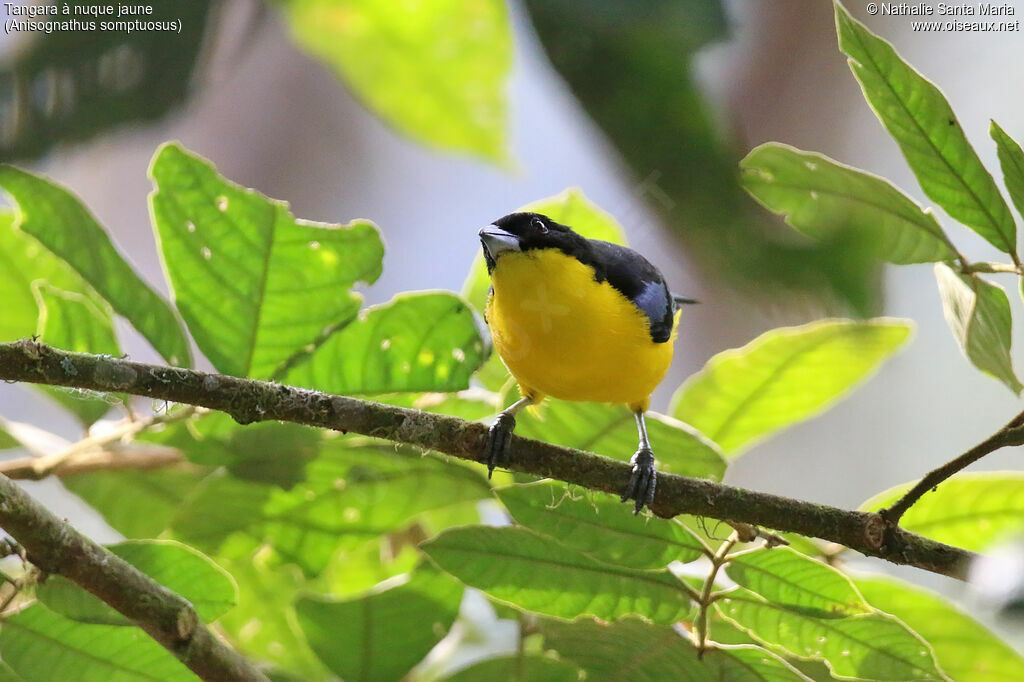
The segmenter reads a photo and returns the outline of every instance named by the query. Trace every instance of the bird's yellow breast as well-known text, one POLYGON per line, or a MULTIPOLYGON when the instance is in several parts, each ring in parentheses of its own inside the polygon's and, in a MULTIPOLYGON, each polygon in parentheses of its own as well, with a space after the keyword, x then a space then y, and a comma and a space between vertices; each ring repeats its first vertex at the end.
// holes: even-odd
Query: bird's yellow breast
POLYGON ((593 268, 554 248, 502 254, 491 273, 493 290, 486 309, 494 344, 506 366, 519 383, 523 394, 539 399, 546 395, 566 400, 623 403, 645 410, 652 390, 661 382, 672 360, 675 329, 669 342, 655 343, 650 337, 648 316, 609 283, 595 281, 593 268))

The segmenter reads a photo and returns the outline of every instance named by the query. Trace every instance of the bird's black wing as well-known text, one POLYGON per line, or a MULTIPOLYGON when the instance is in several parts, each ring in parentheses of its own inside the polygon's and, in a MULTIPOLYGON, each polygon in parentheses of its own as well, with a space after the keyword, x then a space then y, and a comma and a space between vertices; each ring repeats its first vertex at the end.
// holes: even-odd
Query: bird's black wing
POLYGON ((598 281, 607 281, 645 313, 650 322, 650 335, 655 343, 667 342, 671 336, 675 305, 661 272, 640 254, 626 247, 598 240, 587 240, 588 254, 577 254, 581 261, 593 267, 598 281))

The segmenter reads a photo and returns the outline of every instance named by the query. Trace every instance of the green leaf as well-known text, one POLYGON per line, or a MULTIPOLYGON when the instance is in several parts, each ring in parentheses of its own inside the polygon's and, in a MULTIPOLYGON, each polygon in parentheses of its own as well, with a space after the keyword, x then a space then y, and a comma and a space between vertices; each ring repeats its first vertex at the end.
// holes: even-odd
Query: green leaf
MULTIPOLYGON (((148 575, 163 586, 185 598, 190 602, 203 622, 213 622, 236 604, 238 589, 232 577, 203 554, 183 544, 167 540, 134 540, 106 547, 113 553, 148 575)), ((37 588, 37 598, 52 610, 66 617, 81 622, 112 625, 131 625, 126 618, 96 597, 59 575, 52 575, 37 588)))
POLYGON ((561 657, 572 661, 586 670, 588 682, 608 682, 626 679, 637 682, 660 682, 664 680, 719 680, 733 682, 793 682, 807 679, 776 655, 760 647, 748 646, 723 647, 707 650, 701 657, 693 643, 671 627, 660 626, 629 618, 611 624, 587 620, 569 623, 543 618, 539 624, 546 646, 554 649, 561 657))
POLYGON ((36 604, 4 620, 0 635, 0 654, 7 665, 24 678, 36 682, 111 682, 194 682, 196 677, 170 653, 139 628, 84 624, 63 617, 40 604, 36 604))
POLYGON ((514 527, 477 527, 451 528, 421 545, 421 549, 438 565, 468 585, 478 588, 494 598, 528 610, 568 619, 589 615, 608 620, 631 614, 638 614, 660 623, 672 623, 688 613, 690 602, 678 580, 667 571, 639 571, 603 563, 526 529, 514 527))
POLYGON ((8 433, 0 425, 0 450, 12 449, 21 447, 21 443, 8 433))
POLYGON ((855 579, 855 583, 867 600, 875 607, 897 617, 925 639, 934 649, 937 661, 950 677, 958 682, 1017 682, 1024 679, 1024 658, 1011 647, 980 623, 961 611, 944 598, 925 589, 888 577, 873 576, 855 579))
POLYGON ((492 682, 499 680, 510 682, 579 682, 580 670, 573 664, 551 658, 531 655, 522 656, 504 656, 488 659, 465 668, 446 678, 444 682, 492 682))
POLYGON ((151 212, 160 245, 164 265, 178 307, 200 349, 220 372, 238 376, 271 377, 297 352, 323 342, 330 332, 354 319, 362 298, 350 291, 355 282, 373 283, 380 275, 383 247, 376 229, 369 221, 355 221, 343 226, 295 220, 284 202, 274 201, 253 190, 247 190, 223 178, 209 162, 175 144, 166 144, 157 151, 149 171, 155 188, 150 197, 151 212))
POLYGON ((333 335, 306 358, 298 361, 284 376, 284 382, 295 385, 339 394, 369 394, 402 391, 456 391, 466 388, 473 373, 486 358, 487 352, 474 313, 458 296, 444 292, 413 292, 397 295, 388 303, 367 308, 360 313, 359 319, 333 335))
MULTIPOLYGON (((560 223, 571 226, 578 234, 588 238, 599 239, 619 244, 626 244, 624 232, 615 219, 592 202, 577 188, 569 188, 557 195, 528 204, 516 210, 541 213, 560 223)), ((490 282, 482 251, 478 250, 462 290, 462 295, 479 313, 484 314, 490 282)), ((502 217, 494 215, 494 219, 502 217)))
MULTIPOLYGON (((516 433, 521 436, 593 452, 613 458, 628 461, 637 448, 638 435, 634 417, 628 409, 620 405, 572 402, 548 399, 536 411, 536 416, 528 414, 518 418, 516 433)), ((649 412, 646 417, 648 435, 661 469, 667 472, 694 477, 720 480, 725 470, 725 462, 716 445, 688 425, 672 418, 649 412)))
POLYGON ((900 58, 891 44, 873 34, 836 2, 835 7, 836 23, 840 49, 849 57, 849 64, 873 110, 897 143, 925 193, 952 217, 968 226, 1002 251, 1012 254, 1016 247, 1016 225, 1007 205, 991 176, 968 141, 947 100, 937 87, 900 58))
POLYGON ((377 0, 360 0, 339 4, 330 0, 287 0, 282 3, 296 42, 328 65, 371 111, 402 133, 432 147, 460 151, 498 161, 505 159, 507 118, 505 91, 512 62, 512 33, 506 5, 499 0, 483 0, 471 3, 443 0, 411 5, 396 13, 393 5, 377 0))
POLYGON ((796 658, 824 660, 834 675, 884 681, 927 680, 947 680, 938 668, 929 645, 899 621, 887 615, 878 613, 840 618, 821 618, 765 601, 753 593, 740 587, 715 604, 721 615, 766 645, 777 648, 796 658))
POLYGON ((1019 144, 1004 131, 993 119, 990 125, 990 135, 997 145, 997 151, 1007 190, 1019 214, 1024 215, 1024 153, 1019 144))
POLYGON ((727 455, 734 458, 755 442, 779 430, 822 412, 875 372, 880 364, 906 342, 912 330, 909 321, 878 318, 861 322, 836 319, 768 331, 742 348, 725 351, 711 358, 702 370, 688 379, 675 393, 670 411, 675 417, 691 424, 718 444, 727 455))
POLYGON ((275 484, 287 489, 304 479, 306 463, 315 458, 323 441, 323 430, 295 424, 278 422, 259 422, 242 426, 225 413, 211 413, 201 417, 172 424, 160 431, 143 434, 141 439, 179 449, 191 462, 212 467, 225 466, 234 476, 242 479, 275 484))
POLYGON ((785 216, 787 224, 811 237, 827 243, 838 237, 850 236, 867 245, 878 259, 901 264, 950 260, 956 257, 956 252, 933 214, 884 179, 837 162, 825 156, 776 143, 766 143, 752 150, 741 162, 743 187, 769 210, 785 216))
POLYGON ((297 568, 277 565, 272 556, 273 552, 262 548, 254 554, 231 560, 221 557, 216 560, 237 580, 239 588, 238 605, 222 616, 217 624, 235 649, 251 660, 271 663, 280 672, 285 672, 304 682, 324 682, 335 678, 320 662, 310 648, 296 620, 293 604, 296 595, 309 586, 297 568))
POLYGON ((156 471, 100 471, 70 475, 62 478, 62 485, 85 501, 102 515, 106 523, 126 537, 133 538, 150 538, 160 535, 170 524, 186 497, 199 483, 205 475, 202 470, 186 470, 175 468, 156 471))
POLYGON ((518 523, 604 562, 640 569, 661 569, 674 560, 690 562, 702 555, 701 542, 683 525, 672 519, 638 519, 628 507, 612 496, 597 494, 574 498, 566 485, 559 482, 544 481, 533 484, 511 486, 495 491, 498 497, 518 523))
MULTIPOLYGON (((109 312, 92 302, 88 295, 59 289, 44 283, 33 285, 39 312, 38 334, 42 341, 55 347, 72 351, 117 356, 121 354, 109 312)), ((74 414, 87 426, 104 416, 110 409, 111 403, 102 398, 87 397, 73 390, 58 387, 40 386, 39 388, 74 414)))
MULTIPOLYGON (((900 526, 906 530, 964 549, 977 552, 984 551, 998 541, 1011 537, 1024 531, 1024 474, 1016 472, 974 472, 958 474, 939 485, 937 489, 924 495, 900 518, 900 526)), ((875 511, 890 506, 912 487, 912 483, 897 486, 876 495, 860 505, 860 510, 875 511)))
POLYGON ((307 466, 307 479, 288 491, 272 486, 245 481, 220 473, 212 474, 189 499, 172 524, 175 536, 214 555, 230 539, 231 545, 249 552, 263 544, 269 544, 284 560, 298 564, 310 577, 322 572, 336 550, 354 547, 398 528, 422 512, 463 501, 480 499, 489 495, 488 483, 474 470, 449 464, 429 456, 396 454, 394 447, 352 447, 343 438, 325 447, 320 456, 307 466))
POLYGON ((1012 319, 1008 298, 1002 288, 986 281, 975 275, 961 275, 944 264, 935 264, 935 273, 947 323, 965 355, 977 368, 1001 381, 1016 394, 1020 394, 1022 386, 1014 371, 1010 350, 1012 343, 1011 327, 1012 319))
MULTIPOLYGON (((120 314, 130 322, 170 364, 190 367, 191 354, 179 320, 169 304, 143 282, 115 248, 106 232, 77 198, 64 188, 44 178, 13 167, 0 165, 0 185, 17 201, 19 212, 17 227, 35 238, 53 254, 63 260, 120 314)), ((57 282, 52 282, 57 287, 74 290, 57 282)))
POLYGON ((849 578, 827 564, 809 558, 787 547, 771 548, 737 556, 726 565, 726 574, 735 582, 778 606, 823 618, 833 618, 868 613, 872 611, 854 587, 849 578))
POLYGON ((326 666, 343 679, 364 682, 389 682, 403 678, 445 635, 457 616, 463 589, 457 582, 435 570, 426 567, 414 572, 407 582, 354 599, 342 601, 331 601, 319 598, 302 598, 295 603, 298 621, 310 645, 326 666))

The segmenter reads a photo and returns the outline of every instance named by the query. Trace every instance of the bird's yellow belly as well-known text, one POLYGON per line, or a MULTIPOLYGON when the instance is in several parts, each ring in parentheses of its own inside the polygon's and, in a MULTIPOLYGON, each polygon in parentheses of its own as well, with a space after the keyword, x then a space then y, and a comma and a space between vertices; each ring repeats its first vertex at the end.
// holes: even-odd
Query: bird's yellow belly
POLYGON ((503 254, 492 274, 493 293, 488 302, 487 317, 496 349, 525 394, 538 399, 546 395, 566 400, 624 403, 646 410, 650 394, 663 378, 671 362, 675 332, 667 343, 654 343, 650 337, 648 317, 608 282, 596 283, 592 268, 554 249, 503 254))

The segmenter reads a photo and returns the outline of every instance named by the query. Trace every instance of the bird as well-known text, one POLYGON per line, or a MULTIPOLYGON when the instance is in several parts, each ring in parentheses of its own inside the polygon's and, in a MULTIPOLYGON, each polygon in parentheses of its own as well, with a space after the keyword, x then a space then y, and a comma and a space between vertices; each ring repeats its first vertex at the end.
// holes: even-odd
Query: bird
POLYGON ((663 379, 671 363, 680 305, 698 302, 671 293, 661 272, 637 251, 610 242, 586 238, 543 214, 515 211, 478 230, 491 285, 484 314, 496 351, 519 386, 520 399, 499 413, 489 429, 484 454, 489 478, 496 466, 507 465, 509 444, 516 424, 516 416, 525 406, 538 405, 547 397, 571 401, 625 404, 633 412, 638 432, 638 449, 630 459, 631 475, 620 501, 634 500, 634 515, 653 502, 657 481, 654 456, 647 432, 645 417, 652 392, 663 379))

